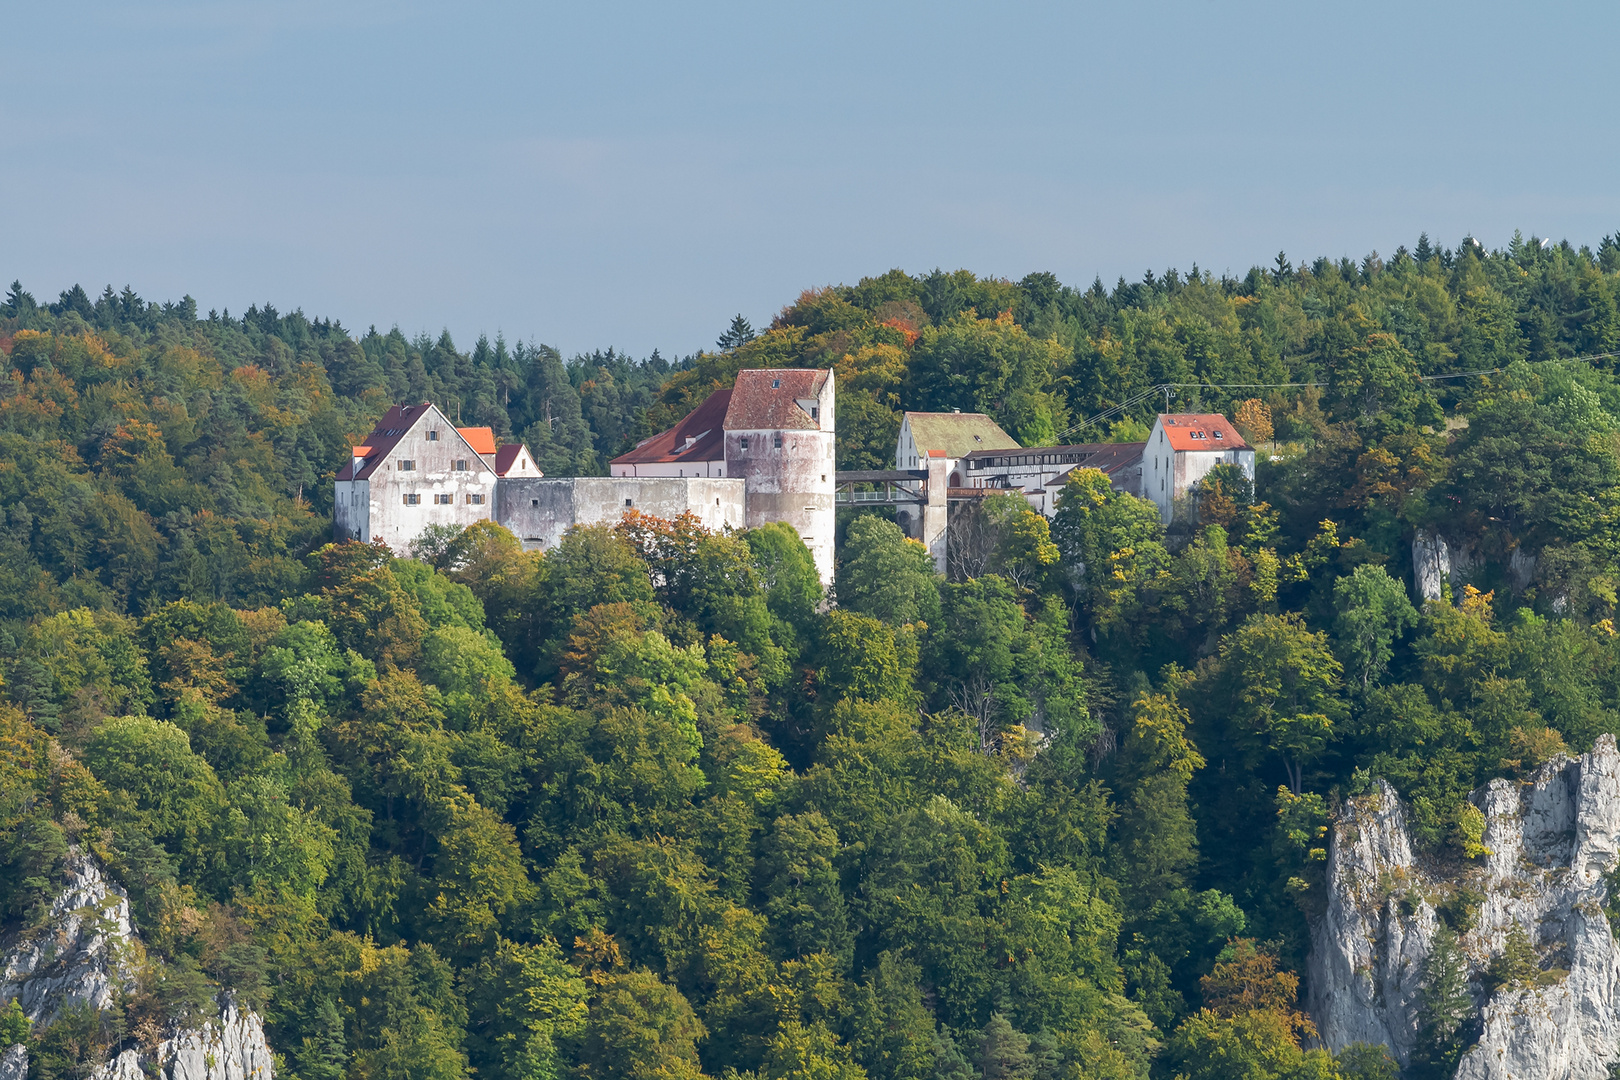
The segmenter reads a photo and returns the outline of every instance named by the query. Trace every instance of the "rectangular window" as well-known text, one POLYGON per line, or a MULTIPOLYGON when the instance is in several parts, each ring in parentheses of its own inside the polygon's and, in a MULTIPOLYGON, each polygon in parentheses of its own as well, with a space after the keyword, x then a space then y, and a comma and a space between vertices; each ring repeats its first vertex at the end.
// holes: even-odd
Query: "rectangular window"
POLYGON ((782 447, 783 443, 782 436, 778 434, 773 437, 773 447, 779 449, 782 447))
POLYGON ((411 506, 419 505, 420 501, 420 494, 412 493, 408 493, 403 495, 403 501, 404 505, 411 506))
POLYGON ((454 466, 454 470, 458 472, 463 472, 468 471, 468 462, 464 459, 457 459, 454 466))
POLYGON ((427 433, 427 441, 434 442, 439 441, 439 432, 435 430, 429 430, 427 433))
POLYGON ((627 498, 624 503, 625 507, 630 508, 633 504, 633 499, 627 498))
POLYGON ((484 503, 485 495, 480 493, 466 495, 466 502, 471 505, 481 505, 484 503))
POLYGON ((810 415, 812 419, 819 419, 819 408, 814 406, 810 410, 810 415))
POLYGON ((415 471, 416 467, 416 463, 414 459, 400 459, 398 462, 398 467, 400 471, 415 471))
POLYGON ((739 448, 745 451, 749 449, 749 440, 746 436, 739 439, 739 448))
POLYGON ((434 494, 434 503, 437 505, 453 505, 453 494, 434 494))

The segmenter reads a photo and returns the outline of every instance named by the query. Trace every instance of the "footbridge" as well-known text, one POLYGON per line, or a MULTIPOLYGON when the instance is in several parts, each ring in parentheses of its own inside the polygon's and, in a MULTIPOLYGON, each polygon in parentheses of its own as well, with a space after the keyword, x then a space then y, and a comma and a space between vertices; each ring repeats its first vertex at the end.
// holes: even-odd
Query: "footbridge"
POLYGON ((908 536, 921 542, 928 548, 939 573, 946 572, 948 509, 949 503, 976 500, 992 492, 988 489, 947 488, 946 461, 929 460, 927 469, 905 470, 857 470, 836 472, 835 504, 840 507, 889 506, 896 508, 896 519, 908 536))

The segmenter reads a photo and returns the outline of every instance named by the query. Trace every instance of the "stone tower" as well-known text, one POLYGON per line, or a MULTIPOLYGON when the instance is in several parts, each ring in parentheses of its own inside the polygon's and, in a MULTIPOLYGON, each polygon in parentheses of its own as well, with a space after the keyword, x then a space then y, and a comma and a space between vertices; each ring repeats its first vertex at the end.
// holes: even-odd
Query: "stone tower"
POLYGON ((792 524, 813 556, 823 587, 830 587, 833 581, 836 473, 836 443, 834 413, 834 375, 830 369, 756 369, 739 371, 724 420, 724 476, 745 480, 746 526, 752 529, 777 520, 792 524))

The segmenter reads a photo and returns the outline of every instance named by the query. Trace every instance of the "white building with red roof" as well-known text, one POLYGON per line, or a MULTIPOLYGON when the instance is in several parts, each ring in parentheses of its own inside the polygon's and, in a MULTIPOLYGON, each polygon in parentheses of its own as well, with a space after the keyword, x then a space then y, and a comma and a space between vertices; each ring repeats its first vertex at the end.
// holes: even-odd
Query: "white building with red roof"
POLYGON ((1142 496, 1158 505, 1162 521, 1169 523, 1173 518, 1176 500, 1185 497, 1200 480, 1219 464, 1239 465, 1252 483, 1255 475, 1255 453, 1227 418, 1218 414, 1160 414, 1142 451, 1142 496))
POLYGON ((435 405, 426 403, 390 408, 337 473, 334 486, 334 532, 338 538, 385 543, 399 555, 430 525, 464 526, 493 518, 497 483, 503 478, 538 477, 543 475, 522 443, 497 447, 492 429, 484 427, 457 428, 435 405))

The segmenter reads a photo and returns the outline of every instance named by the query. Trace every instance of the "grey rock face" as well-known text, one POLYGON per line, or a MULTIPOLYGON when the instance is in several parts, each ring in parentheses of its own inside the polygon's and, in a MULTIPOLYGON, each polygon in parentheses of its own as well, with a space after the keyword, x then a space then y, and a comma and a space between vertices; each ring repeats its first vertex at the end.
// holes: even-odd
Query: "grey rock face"
POLYGON ((1403 1065, 1409 1061, 1419 1035, 1423 968, 1441 921, 1436 907, 1475 911, 1460 932, 1460 945, 1468 959, 1483 1027, 1479 1042, 1461 1059, 1459 1080, 1525 1080, 1536 1077, 1607 1080, 1609 1064, 1620 1061, 1620 954, 1604 908, 1609 898, 1605 878, 1620 859, 1620 757, 1613 738, 1605 734, 1587 756, 1549 762, 1524 786, 1499 779, 1474 793, 1470 801, 1485 814, 1484 856, 1447 863, 1416 854, 1398 793, 1382 782, 1373 794, 1350 800, 1333 829, 1328 855, 1326 912, 1315 922, 1308 971, 1312 1012, 1322 1041, 1335 1051, 1354 1041, 1386 1044, 1403 1065), (1478 979, 1518 924, 1535 944, 1543 975, 1534 986, 1500 989, 1486 1001, 1478 979))
POLYGON ((217 1022, 206 1022, 200 1027, 181 1031, 161 1043, 150 1056, 135 1050, 124 1051, 92 1074, 91 1080, 147 1080, 147 1064, 156 1065, 158 1073, 167 1080, 273 1080, 273 1060, 265 1042, 260 1018, 251 1011, 239 1011, 233 1002, 226 1001, 217 1022))
MULTIPOLYGON (((47 1026, 69 1004, 86 1001, 98 1009, 114 1008, 120 995, 134 988, 134 972, 144 954, 132 923, 127 895, 107 879, 92 860, 77 853, 70 857, 66 885, 51 905, 43 924, 13 936, 0 955, 0 1007, 16 998, 37 1028, 47 1026)), ((228 994, 222 994, 220 1016, 195 1027, 171 1031, 153 1050, 126 1049, 92 1073, 93 1080, 145 1080, 156 1075, 168 1080, 273 1080, 273 1063, 258 1014, 238 1007, 228 994)), ((28 1068, 26 1049, 16 1045, 0 1056, 0 1080, 26 1080, 28 1068)))
POLYGON ((1420 531, 1414 536, 1412 554, 1415 592, 1425 601, 1442 599, 1442 586, 1449 581, 1452 575, 1451 553, 1445 540, 1436 534, 1420 531))
POLYGON ((35 1026, 47 1025, 66 1005, 85 1001, 101 1010, 111 1006, 119 990, 132 985, 128 974, 129 950, 134 938, 128 899, 123 890, 109 883, 91 859, 76 855, 69 858, 67 884, 51 905, 45 923, 6 942, 0 974, 0 1006, 15 998, 35 1026))

